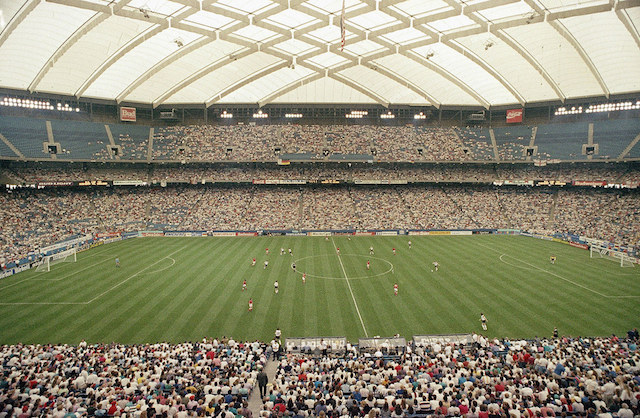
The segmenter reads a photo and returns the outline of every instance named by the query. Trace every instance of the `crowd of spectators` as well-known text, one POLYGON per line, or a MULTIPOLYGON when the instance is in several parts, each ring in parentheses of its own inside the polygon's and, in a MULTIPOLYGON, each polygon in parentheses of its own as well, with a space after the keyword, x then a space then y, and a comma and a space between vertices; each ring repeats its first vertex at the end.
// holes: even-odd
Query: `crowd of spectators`
POLYGON ((462 416, 471 418, 494 417, 525 418, 563 416, 614 417, 629 418, 640 414, 640 358, 637 348, 638 340, 636 332, 630 332, 628 338, 565 338, 528 340, 490 339, 474 333, 472 345, 437 343, 424 346, 401 346, 400 355, 388 355, 380 350, 372 355, 360 353, 350 345, 344 355, 332 356, 290 355, 281 360, 269 394, 264 398, 260 416, 267 417, 287 415, 297 417, 317 416, 336 417, 350 416, 385 417, 429 416, 440 417, 462 416))
MULTIPOLYGON (((211 184, 210 181, 224 181, 244 174, 243 167, 234 165, 226 168, 190 168, 194 176, 187 184, 159 185, 179 169, 159 167, 128 171, 124 168, 73 168, 48 171, 51 177, 44 177, 45 168, 30 166, 18 171, 12 167, 2 172, 3 177, 14 176, 30 182, 86 178, 90 173, 117 178, 162 179, 155 186, 133 187, 19 188, 0 192, 0 265, 24 258, 42 247, 78 234, 153 229, 208 231, 212 230, 439 229, 511 228, 541 233, 566 233, 601 239, 621 245, 637 247, 640 240, 640 195, 633 189, 537 186, 496 186, 489 181, 467 183, 450 180, 442 183, 381 185, 359 184, 380 175, 390 181, 408 175, 425 175, 431 178, 464 176, 464 166, 446 164, 441 167, 363 166, 341 169, 335 166, 307 167, 300 171, 290 167, 260 169, 254 166, 247 177, 258 183, 272 176, 292 180, 315 176, 319 179, 351 181, 356 184, 265 185, 261 184, 211 184), (206 184, 201 184, 201 175, 209 176, 206 184)), ((478 169, 478 179, 490 174, 505 179, 527 179, 543 172, 550 181, 565 181, 569 177, 625 182, 635 177, 633 167, 624 165, 607 172, 603 167, 569 168, 526 167, 520 173, 515 166, 478 169)))
POLYGON ((83 341, 78 345, 0 345, 0 417, 48 416, 53 417, 106 416, 126 416, 140 418, 159 416, 181 417, 194 416, 231 416, 246 408, 248 398, 256 384, 257 373, 267 361, 267 346, 259 342, 238 342, 224 337, 220 339, 205 339, 201 342, 175 344, 161 343, 138 345, 104 344, 89 344, 83 341))

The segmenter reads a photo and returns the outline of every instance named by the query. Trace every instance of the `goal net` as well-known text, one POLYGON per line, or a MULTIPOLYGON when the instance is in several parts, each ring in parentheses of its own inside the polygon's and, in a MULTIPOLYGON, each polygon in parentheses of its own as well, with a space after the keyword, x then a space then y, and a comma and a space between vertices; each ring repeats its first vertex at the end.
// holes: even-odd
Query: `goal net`
POLYGON ((51 267, 56 264, 64 262, 77 262, 77 257, 76 259, 77 253, 76 248, 73 248, 63 251, 50 255, 44 257, 35 269, 39 272, 46 271, 50 271, 51 267))
POLYGON ((609 248, 595 244, 590 245, 590 258, 603 258, 608 259, 620 264, 621 267, 634 267, 638 260, 635 258, 630 256, 626 253, 621 251, 609 248))

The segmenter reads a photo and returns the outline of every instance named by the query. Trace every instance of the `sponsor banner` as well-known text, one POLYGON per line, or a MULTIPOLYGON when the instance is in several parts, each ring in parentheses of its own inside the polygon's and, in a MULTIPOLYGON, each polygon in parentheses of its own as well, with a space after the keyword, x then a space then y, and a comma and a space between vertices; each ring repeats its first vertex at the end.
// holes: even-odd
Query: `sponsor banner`
POLYGON ((287 236, 307 236, 307 233, 305 232, 288 232, 284 234, 287 236))
POLYGON ((388 180, 362 179, 360 180, 354 180, 354 184, 371 185, 375 185, 404 184, 408 184, 408 180, 388 180))
POLYGON ((136 108, 132 107, 120 107, 120 120, 123 121, 136 122, 136 108))
POLYGON ((74 185, 74 182, 68 181, 49 181, 45 182, 39 182, 37 183, 37 187, 49 187, 66 186, 70 186, 74 185))
POLYGON ((331 232, 329 231, 311 231, 307 233, 310 236, 331 236, 331 232))
POLYGON ((590 249, 588 248, 590 247, 586 244, 579 243, 571 241, 569 241, 569 245, 573 247, 580 248, 586 250, 590 249))
POLYGON ((464 236, 471 235, 474 233, 471 231, 450 231, 450 235, 460 236, 464 236))
POLYGON ((114 237, 105 239, 104 242, 106 244, 115 242, 120 241, 123 239, 122 237, 118 236, 119 237, 114 237))
POLYGON ((76 184, 79 186, 109 186, 110 184, 110 182, 98 180, 94 180, 88 181, 89 180, 85 181, 79 182, 76 184))
POLYGON ((336 236, 349 236, 354 235, 354 233, 349 231, 346 232, 344 231, 340 232, 333 232, 333 235, 336 236))
POLYGON ((176 237, 200 237, 204 235, 202 234, 206 235, 206 231, 165 231, 163 236, 176 237))
POLYGON ((606 185, 606 181, 595 181, 579 180, 575 180, 571 183, 575 186, 583 186, 598 187, 602 187, 606 185))
POLYGON ((95 241, 91 243, 87 249, 89 249, 97 247, 104 244, 104 241, 95 241))
POLYGON ((372 236, 376 234, 374 232, 364 231, 357 231, 353 234, 356 236, 372 236))
POLYGON ((238 232, 237 231, 236 236, 256 236, 259 234, 256 232, 238 232))
POLYGON ((537 186, 564 186, 568 183, 562 181, 546 180, 544 181, 536 181, 535 184, 537 186))
POLYGON ((521 123, 523 120, 523 109, 521 108, 519 109, 511 109, 507 110, 506 115, 506 123, 521 123))
POLYGON ((256 184, 265 184, 265 180, 259 180, 255 179, 251 181, 253 182, 251 183, 256 184))
POLYGON ((545 235, 542 235, 534 233, 530 235, 532 236, 531 237, 535 238, 549 241, 553 240, 553 237, 545 235))
POLYGON ((406 338, 394 337, 392 338, 360 338, 358 346, 360 350, 373 349, 404 349, 406 346, 406 338))
POLYGON ((123 238, 127 238, 138 237, 139 235, 138 231, 134 231, 136 232, 126 232, 122 234, 123 238))
POLYGON ((451 235, 451 231, 427 231, 428 233, 428 235, 451 235))
POLYGON ((305 338, 285 338, 285 345, 286 351, 292 352, 309 351, 318 349, 323 345, 332 351, 346 351, 347 340, 346 337, 309 337, 305 338))
POLYGON ((534 181, 530 180, 506 180, 502 181, 503 186, 504 185, 509 185, 528 186, 532 186, 534 185, 534 181))
POLYGON ((222 231, 212 231, 208 234, 211 236, 222 237, 234 237, 236 236, 236 232, 222 231))
POLYGON ((472 334, 446 334, 442 335, 414 335, 413 339, 415 346, 426 346, 431 345, 436 343, 443 344, 448 344, 452 343, 457 344, 469 344, 473 343, 472 334))
POLYGON ((533 235, 531 233, 527 232, 521 232, 520 235, 529 237, 533 237, 533 235))
POLYGON ((11 269, 4 271, 0 272, 0 279, 1 279, 12 276, 14 274, 13 269, 11 269))
POLYGON ((410 231, 409 230, 408 235, 412 235, 419 236, 429 235, 428 231, 410 231))
POLYGON ((398 232, 396 231, 379 231, 375 232, 375 235, 380 236, 393 236, 398 235, 398 232))
POLYGON ((108 233, 97 233, 96 232, 95 237, 99 239, 102 238, 108 238, 117 237, 121 235, 121 233, 119 232, 110 232, 108 233))
POLYGON ((141 180, 115 180, 112 182, 114 186, 144 186, 148 185, 148 183, 141 180))
POLYGON ((556 242, 562 243, 564 244, 568 244, 568 242, 562 239, 558 238, 552 238, 551 241, 556 242))
POLYGON ((497 234, 501 234, 516 235, 520 234, 520 230, 516 229, 497 229, 495 233, 497 234))
POLYGON ((164 236, 164 232, 162 231, 140 231, 140 235, 143 237, 160 236, 164 236))
POLYGON ((70 240, 65 241, 54 244, 40 249, 40 253, 44 254, 45 253, 56 250, 70 247, 77 244, 88 241, 93 239, 93 236, 90 234, 86 234, 86 235, 70 240))

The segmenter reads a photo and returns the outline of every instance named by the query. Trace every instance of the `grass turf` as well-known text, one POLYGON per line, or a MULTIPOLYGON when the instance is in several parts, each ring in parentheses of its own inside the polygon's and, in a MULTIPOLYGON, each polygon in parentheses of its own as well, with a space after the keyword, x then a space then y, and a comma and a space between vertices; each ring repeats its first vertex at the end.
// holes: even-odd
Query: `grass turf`
POLYGON ((487 315, 490 336, 524 337, 549 336, 556 325, 562 334, 596 336, 621 333, 636 326, 640 313, 640 268, 622 268, 613 261, 589 258, 589 252, 560 243, 515 236, 430 237, 332 237, 278 237, 216 238, 141 238, 105 245, 78 254, 78 262, 57 264, 47 273, 28 271, 0 281, 0 343, 75 343, 79 341, 132 343, 197 340, 207 336, 232 336, 237 339, 270 340, 276 327, 281 327, 284 336, 347 336, 352 342, 363 336, 401 335, 480 332, 480 311, 487 315), (294 256, 279 255, 280 248, 292 248, 294 256), (441 264, 438 272, 431 272, 435 259, 441 264), (274 295, 274 280, 279 280, 280 292, 274 295), (399 284, 399 296, 393 296, 393 283, 399 284), (248 299, 253 297, 254 311, 248 312, 248 299), (551 253, 559 259, 554 266, 549 261, 551 253), (242 280, 247 279, 248 289, 242 292, 242 280), (116 269, 114 258, 120 257, 121 267, 116 269), (306 284, 302 284, 302 272, 307 272, 306 284), (370 256, 368 247, 374 246, 375 255, 370 256), (269 259, 269 268, 263 269, 263 261, 269 259), (249 264, 252 257, 257 259, 256 267, 249 264), (371 260, 371 270, 366 269, 366 260, 371 260), (290 267, 295 259, 297 272, 290 267), (334 247, 342 250, 339 258, 334 247), (406 243, 413 240, 412 250, 406 243))

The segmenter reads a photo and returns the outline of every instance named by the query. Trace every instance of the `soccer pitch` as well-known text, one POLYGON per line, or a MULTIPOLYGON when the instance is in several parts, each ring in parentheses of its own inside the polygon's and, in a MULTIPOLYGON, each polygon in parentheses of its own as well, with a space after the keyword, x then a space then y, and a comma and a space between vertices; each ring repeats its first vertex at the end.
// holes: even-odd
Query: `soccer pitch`
POLYGON ((77 262, 54 265, 50 272, 27 271, 0 281, 0 343, 76 343, 80 341, 134 343, 166 341, 177 342, 227 335, 240 340, 270 340, 276 327, 281 328, 284 336, 345 336, 355 343, 359 337, 428 334, 481 332, 480 311, 488 317, 488 336, 515 337, 549 336, 556 325, 564 335, 603 336, 637 327, 640 316, 640 268, 622 268, 613 261, 589 258, 589 252, 558 243, 517 236, 381 237, 277 237, 191 238, 138 238, 105 245, 78 254, 77 262), (432 261, 439 261, 439 271, 432 272, 432 261), (254 311, 248 312, 248 299, 253 298, 254 311), (555 266, 548 260, 552 254, 558 256, 555 266), (279 280, 279 294, 274 293, 274 281, 279 280), (393 293, 394 282, 400 287, 398 297, 393 293), (119 257, 122 265, 116 268, 114 258, 119 257), (242 291, 242 281, 247 280, 247 290, 242 291), (376 254, 368 254, 372 245, 376 254), (295 260, 297 272, 290 266, 295 260), (306 271, 306 284, 301 278, 306 271))

